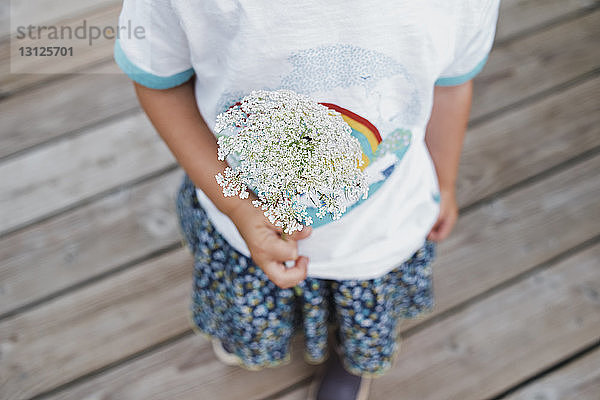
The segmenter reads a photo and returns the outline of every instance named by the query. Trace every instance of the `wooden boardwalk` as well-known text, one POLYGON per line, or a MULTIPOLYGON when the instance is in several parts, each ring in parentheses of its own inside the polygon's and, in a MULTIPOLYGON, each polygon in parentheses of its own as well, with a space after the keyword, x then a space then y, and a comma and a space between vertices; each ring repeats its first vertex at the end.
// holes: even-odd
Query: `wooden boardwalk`
MULTIPOLYGON (((187 316, 192 275, 191 257, 181 245, 174 209, 174 194, 182 173, 138 106, 129 80, 114 66, 110 46, 100 46, 72 66, 73 75, 8 74, 6 42, 0 50, 0 252, 0 400, 51 399, 74 400, 303 399, 315 368, 304 363, 298 344, 290 365, 258 372, 224 366, 213 355, 208 342, 192 332, 187 316)), ((600 399, 600 45, 600 2, 591 0, 503 0, 494 50, 484 70, 476 77, 473 107, 460 168, 459 195, 462 216, 450 238, 441 244, 434 265, 435 313, 404 325, 402 349, 396 368, 373 384, 371 400, 461 400, 506 399, 517 400, 600 399)), ((90 10, 73 1, 45 0, 55 20, 73 20, 73 15, 86 15, 89 21, 114 21, 120 2, 103 0, 90 10)))

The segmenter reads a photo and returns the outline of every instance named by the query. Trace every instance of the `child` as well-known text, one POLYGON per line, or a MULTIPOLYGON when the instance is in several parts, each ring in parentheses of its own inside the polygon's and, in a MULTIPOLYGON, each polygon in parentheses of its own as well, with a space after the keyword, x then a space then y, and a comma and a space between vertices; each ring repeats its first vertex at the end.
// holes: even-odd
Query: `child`
POLYGON ((115 61, 133 80, 141 106, 186 173, 178 194, 177 209, 183 233, 195 260, 191 316, 194 329, 210 336, 220 359, 252 369, 278 365, 289 360, 289 339, 301 327, 305 337, 305 355, 308 362, 321 363, 328 357, 328 333, 336 349, 310 395, 321 400, 366 399, 370 378, 389 370, 398 349, 398 325, 403 319, 421 317, 434 309, 431 265, 436 243, 448 236, 457 218, 455 184, 462 143, 470 109, 473 77, 482 69, 493 43, 499 0, 440 0, 428 2, 390 1, 281 1, 277 2, 229 0, 125 0, 119 23, 142 28, 143 36, 120 37, 115 44, 115 61), (212 130, 217 115, 253 90, 287 89, 305 94, 340 112, 360 141, 370 182, 369 198, 353 206, 340 220, 322 219, 283 241, 277 228, 251 202, 253 198, 224 197, 214 177, 228 165, 217 159, 217 145, 212 130), (286 260, 296 260, 293 267, 285 268, 286 260))

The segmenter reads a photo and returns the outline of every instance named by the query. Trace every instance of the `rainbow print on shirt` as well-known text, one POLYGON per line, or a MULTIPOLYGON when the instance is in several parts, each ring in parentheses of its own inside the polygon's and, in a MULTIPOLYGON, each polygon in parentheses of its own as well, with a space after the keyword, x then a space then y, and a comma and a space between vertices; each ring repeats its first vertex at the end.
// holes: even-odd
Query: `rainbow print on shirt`
POLYGON ((364 163, 359 169, 363 170, 369 165, 371 160, 375 158, 375 154, 379 145, 382 140, 381 136, 377 128, 366 119, 346 109, 330 103, 319 103, 340 113, 345 122, 352 128, 352 135, 359 140, 363 153, 363 159, 364 163))
MULTIPOLYGON (((410 146, 412 135, 410 131, 403 129, 396 129, 383 139, 379 131, 370 121, 351 111, 331 103, 319 103, 340 113, 345 122, 352 128, 352 136, 358 139, 362 149, 364 165, 359 168, 368 173, 369 197, 374 195, 392 173, 410 146)), ((313 220, 312 227, 317 227, 333 221, 329 213, 322 218, 316 217, 316 207, 308 206, 307 211, 313 220)), ((354 208, 368 199, 361 199, 349 206, 341 218, 354 208)))

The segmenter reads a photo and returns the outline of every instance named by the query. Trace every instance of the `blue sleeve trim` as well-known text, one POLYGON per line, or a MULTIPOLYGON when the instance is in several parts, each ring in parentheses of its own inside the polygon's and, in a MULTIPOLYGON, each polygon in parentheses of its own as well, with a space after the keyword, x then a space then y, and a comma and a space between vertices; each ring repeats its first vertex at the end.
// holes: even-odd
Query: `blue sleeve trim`
POLYGON ((119 67, 133 80, 141 85, 154 89, 166 89, 178 86, 188 81, 194 74, 193 68, 184 71, 167 77, 158 76, 143 70, 131 62, 124 53, 121 47, 118 39, 116 39, 114 47, 114 58, 119 67))
POLYGON ((436 86, 452 86, 459 85, 468 81, 472 79, 482 70, 488 59, 489 55, 488 53, 470 72, 459 76, 453 77, 445 77, 437 79, 435 83, 436 86))

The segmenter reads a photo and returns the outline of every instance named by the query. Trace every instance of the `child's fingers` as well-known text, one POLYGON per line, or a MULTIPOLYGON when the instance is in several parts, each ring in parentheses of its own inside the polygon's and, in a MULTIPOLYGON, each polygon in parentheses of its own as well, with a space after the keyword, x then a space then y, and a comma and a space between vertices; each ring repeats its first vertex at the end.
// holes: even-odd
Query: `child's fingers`
POLYGON ((445 219, 443 223, 440 227, 438 231, 439 240, 443 240, 447 238, 452 230, 454 226, 454 223, 456 219, 451 217, 449 217, 445 219))
POLYGON ((435 231, 431 231, 427 237, 428 240, 435 241, 439 241, 439 236, 437 232, 435 231))
POLYGON ((443 226, 443 225, 439 224, 430 234, 430 240, 436 241, 440 241, 442 238, 441 230, 443 226))
POLYGON ((441 241, 447 238, 452 230, 456 221, 457 217, 451 214, 439 218, 435 225, 433 227, 429 235, 428 234, 428 239, 435 241, 441 241))
POLYGON ((431 229, 427 237, 427 239, 431 240, 436 241, 439 239, 439 231, 441 224, 442 226, 443 219, 439 218, 435 223, 431 229))
POLYGON ((295 241, 304 239, 308 237, 309 237, 312 232, 312 227, 308 226, 304 226, 304 228, 300 231, 295 231, 292 235, 288 236, 288 240, 293 240, 295 241))
MULTIPOLYGON (((294 269, 299 269, 301 274, 302 278, 303 281, 306 277, 307 269, 309 260, 308 257, 304 256, 299 256, 295 263, 294 267, 291 268, 294 269)), ((288 270, 290 270, 289 267, 288 270)))
POLYGON ((279 236, 275 235, 268 242, 263 244, 265 251, 273 260, 282 262, 289 260, 296 260, 298 257, 298 250, 296 241, 292 240, 282 240, 279 236))
POLYGON ((288 236, 284 241, 279 234, 272 236, 273 240, 269 241, 269 243, 264 243, 264 246, 272 257, 277 261, 281 261, 296 260, 299 256, 298 252, 297 241, 307 237, 312 233, 312 228, 306 226, 301 232, 296 231, 293 235, 288 236))
POLYGON ((294 267, 288 268, 282 263, 279 263, 274 261, 266 263, 263 269, 271 281, 281 288, 285 289, 296 285, 306 278, 308 262, 308 258, 304 256, 300 256, 296 261, 294 267))
POLYGON ((440 227, 438 231, 438 235, 440 240, 442 240, 446 238, 449 235, 450 225, 446 220, 440 227))

